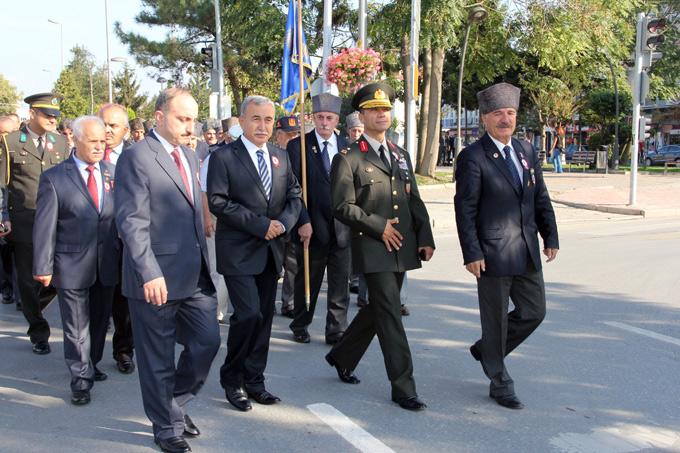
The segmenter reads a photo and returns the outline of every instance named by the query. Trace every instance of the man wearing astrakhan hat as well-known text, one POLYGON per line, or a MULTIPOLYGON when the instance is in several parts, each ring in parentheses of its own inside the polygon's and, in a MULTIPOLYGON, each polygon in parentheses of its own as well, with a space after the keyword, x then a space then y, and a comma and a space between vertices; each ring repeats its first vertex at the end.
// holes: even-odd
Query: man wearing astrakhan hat
POLYGON ((385 135, 391 124, 391 108, 396 94, 389 85, 379 82, 366 85, 353 96, 352 104, 364 125, 364 135, 334 157, 331 174, 332 211, 336 218, 350 227, 352 234, 352 258, 354 270, 366 275, 370 303, 358 312, 341 339, 326 356, 326 360, 334 367, 343 383, 358 384, 360 380, 352 373, 377 333, 392 389, 392 400, 407 410, 423 410, 427 405, 417 396, 410 350, 402 322, 400 307, 400 290, 406 271, 421 267, 421 260, 428 261, 434 253, 434 242, 427 210, 420 197, 408 152, 386 140, 385 135))
POLYGON ((545 292, 537 233, 541 235, 547 262, 554 260, 559 248, 558 235, 554 212, 542 175, 540 158, 530 144, 513 138, 521 89, 506 83, 499 83, 477 93, 481 119, 487 131, 479 140, 463 150, 457 159, 455 207, 457 228, 466 269, 477 278, 482 338, 469 348, 472 356, 481 363, 484 372, 490 380, 489 396, 502 406, 512 409, 521 409, 523 405, 515 394, 514 384, 504 364, 504 358, 525 340, 544 319, 546 307, 545 292), (508 314, 508 301, 513 301, 514 309, 508 314))
POLYGON ((48 342, 50 330, 48 323, 42 315, 42 311, 56 295, 56 290, 51 286, 44 288, 32 278, 33 252, 32 232, 33 228, 39 178, 43 172, 65 160, 69 155, 69 147, 64 137, 56 132, 60 114, 60 103, 62 96, 51 93, 42 93, 29 96, 23 100, 30 105, 30 119, 26 125, 6 137, 6 141, 0 142, 0 186, 6 191, 9 220, 2 223, 11 229, 9 239, 14 249, 19 291, 21 295, 23 313, 29 324, 28 334, 33 346, 33 352, 37 354, 46 354, 51 351, 48 342))

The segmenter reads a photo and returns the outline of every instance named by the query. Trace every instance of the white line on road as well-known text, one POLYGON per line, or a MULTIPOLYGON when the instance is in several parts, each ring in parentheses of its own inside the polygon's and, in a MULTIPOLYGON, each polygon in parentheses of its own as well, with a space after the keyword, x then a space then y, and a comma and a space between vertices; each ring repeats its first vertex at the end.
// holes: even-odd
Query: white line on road
POLYGON ((646 336, 657 340, 680 346, 680 339, 678 339, 651 331, 644 329, 639 328, 622 323, 611 321, 605 321, 604 324, 631 332, 636 333, 640 335, 646 336))
POLYGON ((363 452, 380 453, 394 453, 394 451, 383 443, 364 430, 343 414, 331 405, 324 403, 317 403, 306 406, 310 411, 329 426, 357 449, 363 452))

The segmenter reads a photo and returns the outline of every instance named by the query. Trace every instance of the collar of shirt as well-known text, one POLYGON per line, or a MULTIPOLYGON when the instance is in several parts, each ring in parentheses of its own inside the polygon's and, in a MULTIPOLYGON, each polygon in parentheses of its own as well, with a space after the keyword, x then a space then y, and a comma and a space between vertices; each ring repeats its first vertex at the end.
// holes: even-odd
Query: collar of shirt
POLYGON ((121 141, 121 143, 113 148, 112 149, 112 153, 119 155, 122 153, 124 145, 124 142, 121 141))
POLYGON ((266 143, 261 147, 259 147, 250 141, 242 134, 240 137, 249 154, 254 165, 256 171, 259 175, 259 164, 257 155, 257 151, 261 149, 263 152, 263 158, 268 171, 271 178, 272 172, 271 165, 271 161, 266 143))
POLYGON ((36 147, 38 146, 38 140, 41 136, 43 140, 43 147, 46 143, 46 133, 42 135, 39 135, 30 129, 30 127, 26 126, 26 128, 28 132, 36 147))
POLYGON ((385 139, 381 142, 371 137, 366 134, 363 134, 363 136, 368 142, 374 150, 376 154, 380 157, 380 153, 379 149, 381 145, 384 147, 386 153, 389 153, 389 148, 385 139))
MULTIPOLYGON (((86 175, 88 174, 87 169, 87 168, 90 164, 87 163, 79 159, 74 152, 73 157, 73 158, 80 172, 86 175)), ((99 162, 96 163, 91 165, 95 165, 94 166, 96 171, 99 172, 100 170, 100 166, 99 162)))
POLYGON ((328 144, 327 149, 330 161, 332 162, 333 158, 338 151, 337 140, 336 134, 332 133, 330 139, 325 139, 319 135, 315 129, 316 138, 318 143, 321 148, 320 151, 323 150, 323 142, 327 140, 328 144))
MULTIPOLYGON (((169 154, 171 154, 175 148, 181 149, 181 145, 174 145, 169 142, 163 137, 159 134, 155 132, 155 128, 153 131, 154 136, 159 140, 159 141, 163 147, 168 153, 169 154)), ((182 155, 181 151, 179 155, 182 155)), ((121 145, 119 146, 122 146, 122 142, 121 145)))
MULTIPOLYGON (((103 203, 103 184, 102 177, 100 169, 100 163, 91 164, 95 167, 94 176, 97 187, 98 195, 98 204, 100 207, 100 211, 103 203)), ((79 159, 73 153, 73 159, 86 186, 89 176, 89 172, 86 168, 91 165, 79 159)))
POLYGON ((190 183, 189 185, 190 197, 194 200, 193 191, 193 184, 191 184, 191 167, 180 145, 173 145, 165 139, 159 134, 157 134, 154 129, 153 133, 158 139, 161 144, 168 153, 173 161, 174 163, 174 159, 171 154, 176 147, 179 151, 180 160, 185 171, 189 178, 190 183))
POLYGON ((503 150, 505 146, 509 146, 514 151, 510 153, 512 162, 517 169, 520 179, 523 183, 523 169, 519 161, 517 154, 514 149, 512 145, 512 139, 506 144, 504 144, 489 134, 489 136, 496 146, 500 152, 502 158, 505 158, 505 154, 504 150, 503 150))

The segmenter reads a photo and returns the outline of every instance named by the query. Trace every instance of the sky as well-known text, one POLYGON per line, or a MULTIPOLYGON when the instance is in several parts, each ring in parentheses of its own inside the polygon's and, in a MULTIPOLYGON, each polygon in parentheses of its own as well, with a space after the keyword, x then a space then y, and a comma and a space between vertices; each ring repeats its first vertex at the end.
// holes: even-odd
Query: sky
MULTIPOLYGON (((70 49, 77 45, 84 45, 94 56, 98 66, 106 63, 106 26, 104 0, 63 0, 59 2, 44 0, 0 0, 2 23, 0 27, 0 42, 3 48, 0 63, 0 73, 21 92, 23 97, 36 93, 51 91, 61 70, 60 26, 47 22, 51 19, 62 24, 63 38, 64 66, 71 59, 70 49)), ((136 69, 136 79, 142 83, 140 91, 148 94, 157 93, 159 86, 148 74, 151 70, 137 66, 135 61, 113 31, 113 22, 120 21, 125 31, 144 32, 147 37, 162 38, 165 33, 161 30, 153 30, 136 24, 134 19, 141 7, 141 0, 108 0, 108 8, 110 57, 124 57, 129 65, 136 69)), ((111 69, 114 74, 122 68, 123 63, 111 62, 111 69)))

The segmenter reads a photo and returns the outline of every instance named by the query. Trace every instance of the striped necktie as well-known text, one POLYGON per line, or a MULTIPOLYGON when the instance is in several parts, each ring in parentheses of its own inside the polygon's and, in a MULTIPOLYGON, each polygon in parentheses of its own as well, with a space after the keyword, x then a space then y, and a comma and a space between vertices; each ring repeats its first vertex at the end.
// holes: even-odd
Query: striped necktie
POLYGON ((264 150, 258 149, 256 153, 258 158, 258 167, 259 175, 261 179, 264 189, 268 199, 270 198, 271 190, 271 179, 268 168, 265 161, 264 156, 264 150))
POLYGON ((514 150, 509 146, 505 146, 503 149, 505 156, 504 160, 506 165, 512 176, 513 182, 517 190, 521 191, 522 187, 522 183, 520 178, 519 173, 513 161, 512 162, 511 154, 514 150))

